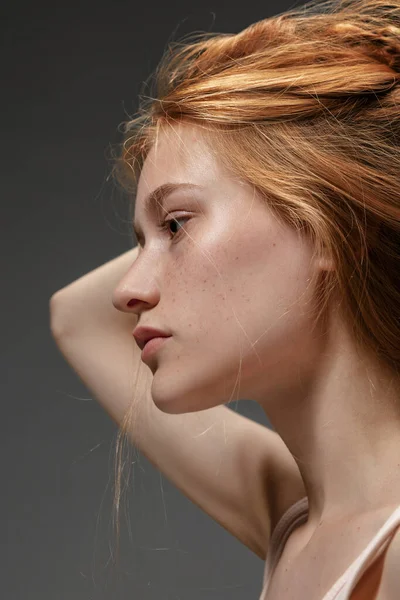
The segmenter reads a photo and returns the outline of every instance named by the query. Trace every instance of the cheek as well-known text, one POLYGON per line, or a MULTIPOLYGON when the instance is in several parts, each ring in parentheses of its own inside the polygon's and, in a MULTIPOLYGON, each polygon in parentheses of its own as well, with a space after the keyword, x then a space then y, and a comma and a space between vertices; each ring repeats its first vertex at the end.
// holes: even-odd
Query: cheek
POLYGON ((172 301, 178 311, 178 330, 195 333, 194 339, 201 343, 202 339, 208 343, 218 333, 238 350, 244 344, 248 351, 257 342, 255 348, 273 346, 278 340, 293 336, 301 325, 302 314, 309 309, 310 299, 306 281, 309 277, 309 256, 296 239, 279 236, 274 232, 261 232, 254 234, 255 227, 240 237, 235 235, 235 239, 226 240, 222 243, 214 237, 208 241, 203 237, 202 242, 195 247, 186 248, 175 258, 168 284, 172 301), (264 241, 269 235, 270 241, 264 241))
POLYGON ((268 246, 264 243, 263 248, 247 247, 228 247, 210 250, 203 254, 191 249, 176 261, 169 283, 172 302, 171 311, 171 326, 176 332, 176 351, 173 355, 175 361, 172 373, 168 371, 168 387, 164 378, 162 391, 180 381, 183 389, 187 386, 182 402, 195 407, 198 402, 198 411, 206 408, 204 398, 208 398, 212 406, 230 399, 233 393, 235 397, 259 398, 269 389, 275 388, 298 376, 298 368, 305 356, 312 356, 313 344, 310 334, 310 298, 311 290, 307 290, 308 269, 307 258, 301 255, 299 248, 285 244, 268 246))
MULTIPOLYGON (((277 349, 277 344, 287 345, 299 338, 310 323, 312 302, 312 291, 309 287, 310 269, 309 255, 297 245, 291 245, 286 239, 286 243, 264 243, 261 248, 254 244, 234 250, 217 260, 216 264, 222 277, 214 279, 215 289, 209 290, 208 303, 214 310, 213 326, 217 329, 229 325, 249 351, 254 343, 254 349, 277 349)), ((255 359, 257 354, 252 351, 255 359)))

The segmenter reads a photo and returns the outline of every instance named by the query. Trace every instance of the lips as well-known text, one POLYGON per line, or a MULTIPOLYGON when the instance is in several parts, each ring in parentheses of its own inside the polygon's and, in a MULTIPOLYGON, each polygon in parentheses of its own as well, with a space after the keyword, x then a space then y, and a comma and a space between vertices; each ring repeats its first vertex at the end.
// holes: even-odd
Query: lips
POLYGON ((135 339, 138 346, 142 350, 148 341, 156 337, 169 337, 172 335, 167 332, 160 329, 153 328, 147 327, 137 327, 133 332, 133 336, 135 339))

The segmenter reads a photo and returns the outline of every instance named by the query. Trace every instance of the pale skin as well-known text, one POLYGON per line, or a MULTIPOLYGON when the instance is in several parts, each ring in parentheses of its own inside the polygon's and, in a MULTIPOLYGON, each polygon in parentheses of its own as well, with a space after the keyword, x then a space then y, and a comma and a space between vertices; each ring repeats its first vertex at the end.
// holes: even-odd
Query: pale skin
POLYGON ((311 275, 316 271, 335 269, 333 263, 325 256, 316 257, 309 241, 276 219, 248 184, 225 171, 205 142, 200 129, 190 125, 176 125, 173 130, 161 131, 157 145, 152 147, 140 174, 134 216, 144 233, 145 245, 141 239, 139 255, 114 290, 113 303, 120 311, 137 313, 140 325, 165 329, 173 335, 151 359, 153 401, 160 410, 173 414, 198 411, 241 398, 251 399, 258 402, 294 457, 304 480, 309 502, 309 518, 303 540, 310 540, 319 526, 329 527, 362 514, 400 504, 400 383, 371 356, 358 355, 348 329, 341 318, 338 303, 332 304, 326 326, 312 329, 315 318, 314 293, 309 284, 311 275), (163 217, 178 219, 165 231, 159 231, 156 215, 144 212, 145 196, 164 183, 191 183, 204 189, 177 190, 164 200, 163 217))

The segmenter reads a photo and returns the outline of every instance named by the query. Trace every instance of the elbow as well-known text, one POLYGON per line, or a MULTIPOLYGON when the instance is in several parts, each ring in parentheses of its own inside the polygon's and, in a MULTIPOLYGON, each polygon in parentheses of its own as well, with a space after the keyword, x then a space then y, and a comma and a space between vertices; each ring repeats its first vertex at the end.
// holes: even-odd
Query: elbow
POLYGON ((63 325, 64 319, 62 319, 62 310, 60 306, 60 300, 59 293, 57 292, 51 296, 49 303, 49 318, 50 330, 52 335, 55 339, 59 339, 64 332, 65 327, 63 325))

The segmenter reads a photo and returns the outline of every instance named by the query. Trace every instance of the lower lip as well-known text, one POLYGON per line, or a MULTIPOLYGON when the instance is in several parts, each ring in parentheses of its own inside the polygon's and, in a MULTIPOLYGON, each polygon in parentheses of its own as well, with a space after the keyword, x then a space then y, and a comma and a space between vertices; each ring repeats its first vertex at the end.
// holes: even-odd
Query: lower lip
POLYGON ((159 349, 165 342, 170 336, 166 337, 157 337, 153 338, 146 343, 142 351, 141 355, 141 359, 144 361, 159 349))

